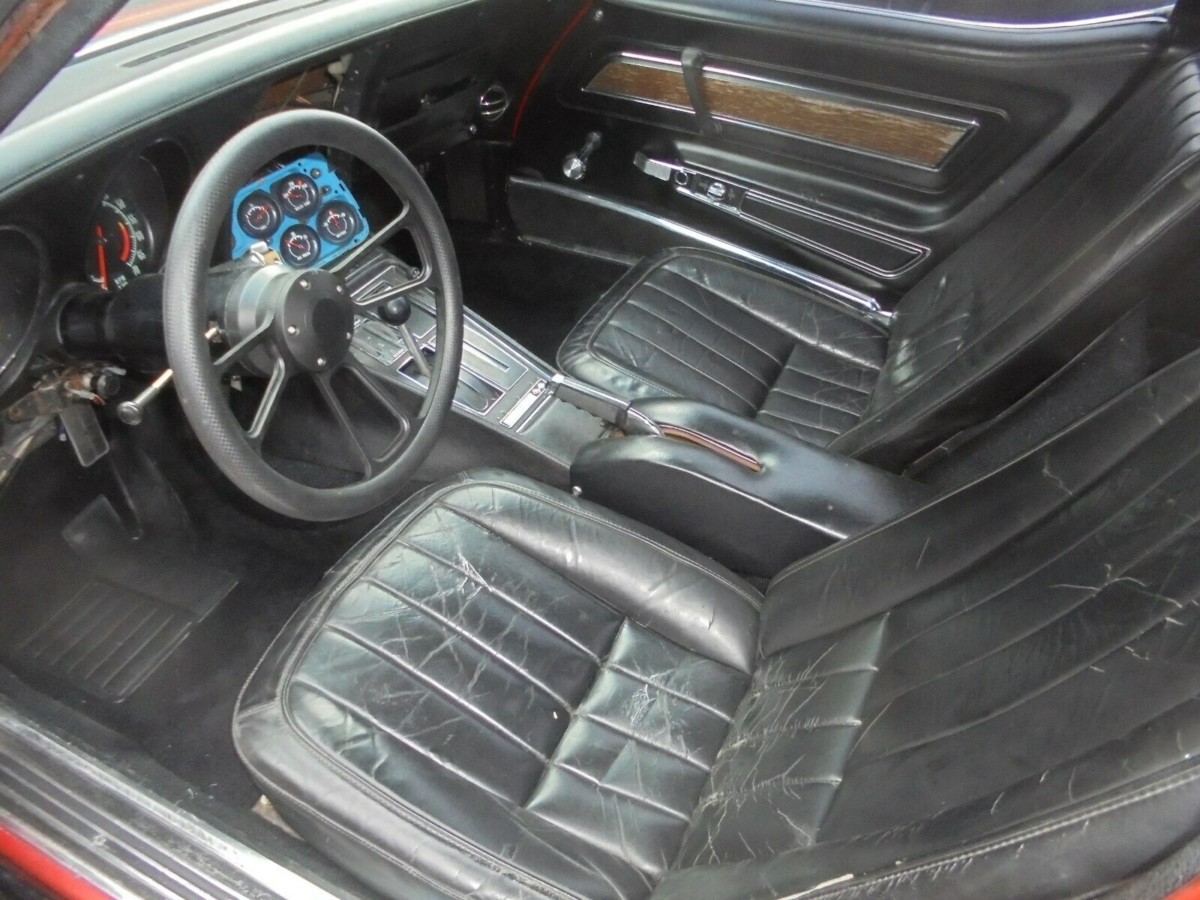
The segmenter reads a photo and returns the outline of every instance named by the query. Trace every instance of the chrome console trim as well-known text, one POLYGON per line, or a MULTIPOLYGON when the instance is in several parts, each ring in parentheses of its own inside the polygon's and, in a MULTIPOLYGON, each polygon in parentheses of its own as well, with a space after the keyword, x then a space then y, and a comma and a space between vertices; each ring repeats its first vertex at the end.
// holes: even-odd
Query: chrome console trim
MULTIPOLYGON (((466 414, 498 421, 505 428, 518 429, 552 397, 544 388, 553 372, 510 339, 467 310, 464 316, 464 338, 459 391, 454 400, 454 408, 466 414), (481 406, 469 404, 460 397, 464 390, 479 393, 482 386, 493 395, 481 406)), ((427 287, 414 287, 401 270, 401 264, 385 254, 378 254, 362 264, 350 278, 352 297, 355 301, 369 298, 376 303, 397 293, 407 293, 414 309, 409 323, 415 343, 421 351, 436 352, 437 343, 435 299, 427 287)), ((405 370, 415 357, 395 329, 370 317, 359 314, 356 318, 354 347, 388 370, 390 375, 418 393, 425 392, 428 383, 405 370)))

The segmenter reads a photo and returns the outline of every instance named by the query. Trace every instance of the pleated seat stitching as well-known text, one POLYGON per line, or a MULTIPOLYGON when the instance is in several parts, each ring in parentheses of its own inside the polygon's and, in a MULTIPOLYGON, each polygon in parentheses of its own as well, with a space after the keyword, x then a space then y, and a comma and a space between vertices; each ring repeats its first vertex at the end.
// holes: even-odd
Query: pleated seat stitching
POLYGON ((477 787, 505 804, 512 804, 511 800, 489 786, 478 780, 466 771, 452 764, 426 748, 416 743, 410 738, 392 729, 364 710, 351 703, 345 698, 341 697, 305 678, 294 678, 291 682, 292 687, 298 686, 316 693, 345 712, 366 723, 381 733, 385 734, 454 775, 477 787))
POLYGON ((686 368, 697 373, 706 380, 737 399, 742 404, 753 407, 755 403, 749 398, 744 396, 692 364, 674 354, 650 340, 626 328, 619 323, 610 321, 608 327, 614 330, 620 331, 647 345, 656 351, 674 360, 686 368))
POLYGON ((327 622, 322 630, 334 633, 401 671, 405 672, 418 681, 433 689, 435 693, 447 699, 452 704, 461 708, 478 721, 487 725, 495 733, 507 738, 510 742, 523 749, 545 764, 548 758, 522 738, 492 718, 453 690, 411 664, 353 633, 327 622))
MULTIPOLYGON (((492 596, 513 608, 586 655, 598 666, 601 661, 600 657, 585 645, 547 620, 534 612, 514 598, 509 596, 478 576, 444 559, 431 551, 406 541, 398 541, 397 543, 456 572, 479 587, 492 596)), ((526 557, 544 569, 549 569, 536 560, 526 557)), ((563 581, 576 588, 573 582, 563 581)), ((603 604, 606 609, 612 609, 607 604, 603 604)), ((486 531, 501 540, 498 535, 486 531)), ((516 552, 520 552, 518 548, 512 547, 516 552)))
POLYGON ((534 677, 517 663, 495 649, 477 635, 473 634, 414 598, 410 598, 392 587, 372 577, 363 577, 362 581, 370 584, 448 629, 511 671, 515 672, 530 684, 551 698, 566 710, 571 710, 573 706, 556 692, 534 677))

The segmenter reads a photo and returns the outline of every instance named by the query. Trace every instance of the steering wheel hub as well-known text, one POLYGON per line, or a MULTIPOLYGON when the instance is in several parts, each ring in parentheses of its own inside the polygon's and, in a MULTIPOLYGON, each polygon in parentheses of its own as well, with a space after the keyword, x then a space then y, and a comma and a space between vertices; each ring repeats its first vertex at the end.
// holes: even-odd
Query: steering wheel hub
POLYGON ((311 270, 295 274, 280 301, 276 316, 278 344, 298 367, 308 372, 319 373, 335 369, 345 358, 353 341, 354 309, 344 282, 337 276, 324 270, 311 270))

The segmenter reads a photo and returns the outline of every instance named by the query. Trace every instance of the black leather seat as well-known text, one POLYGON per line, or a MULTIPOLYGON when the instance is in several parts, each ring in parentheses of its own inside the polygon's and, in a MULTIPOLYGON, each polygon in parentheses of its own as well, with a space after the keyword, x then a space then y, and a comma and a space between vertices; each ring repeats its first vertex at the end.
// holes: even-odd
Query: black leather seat
POLYGON ((628 520, 524 478, 492 471, 463 475, 409 500, 348 555, 276 641, 243 691, 233 728, 244 760, 283 815, 307 838, 376 888, 392 896, 737 898, 790 896, 1037 897, 1085 895, 1148 865, 1200 827, 1200 358, 1187 356, 1066 431, 988 476, 783 570, 762 594, 696 553, 628 520))
POLYGON ((1186 296, 1198 271, 1192 238, 1200 227, 1200 63, 1195 57, 1173 65, 1144 86, 1086 142, 1025 195, 903 296, 888 327, 859 311, 726 256, 706 251, 676 250, 648 259, 622 278, 577 325, 559 350, 562 371, 629 399, 668 396, 705 401, 838 452, 898 471, 930 447, 1002 411, 1058 369, 1139 299, 1186 296))

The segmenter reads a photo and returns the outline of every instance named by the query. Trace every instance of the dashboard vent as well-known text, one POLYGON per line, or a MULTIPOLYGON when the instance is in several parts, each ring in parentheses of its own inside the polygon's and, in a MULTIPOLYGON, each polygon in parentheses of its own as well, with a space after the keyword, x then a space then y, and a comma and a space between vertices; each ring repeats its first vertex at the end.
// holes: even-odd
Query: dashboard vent
POLYGON ((479 114, 485 122, 497 122, 503 117, 510 105, 510 98, 506 89, 503 85, 496 83, 487 88, 479 98, 479 114))

